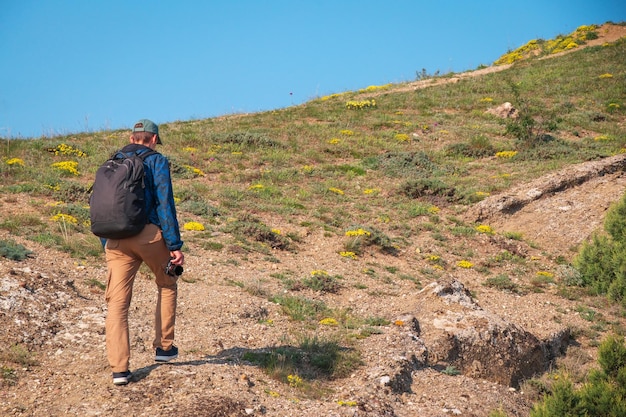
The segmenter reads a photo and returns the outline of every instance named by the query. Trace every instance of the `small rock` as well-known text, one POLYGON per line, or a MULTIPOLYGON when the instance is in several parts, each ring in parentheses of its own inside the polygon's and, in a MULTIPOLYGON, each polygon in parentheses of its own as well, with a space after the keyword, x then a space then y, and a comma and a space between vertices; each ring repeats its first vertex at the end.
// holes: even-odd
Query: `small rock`
POLYGON ((249 376, 245 374, 241 374, 238 381, 240 385, 247 387, 251 387, 255 385, 254 384, 250 379, 249 376))

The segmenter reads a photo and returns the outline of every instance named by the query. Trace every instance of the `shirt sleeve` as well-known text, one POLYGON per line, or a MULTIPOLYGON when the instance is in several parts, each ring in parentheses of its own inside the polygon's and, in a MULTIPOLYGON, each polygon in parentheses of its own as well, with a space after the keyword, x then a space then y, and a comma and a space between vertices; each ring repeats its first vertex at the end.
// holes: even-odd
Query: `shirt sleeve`
POLYGON ((170 171, 169 162, 165 156, 158 155, 154 160, 153 179, 154 183, 156 212, 159 220, 159 224, 167 247, 170 251, 180 250, 183 244, 180 234, 179 224, 177 218, 170 171))

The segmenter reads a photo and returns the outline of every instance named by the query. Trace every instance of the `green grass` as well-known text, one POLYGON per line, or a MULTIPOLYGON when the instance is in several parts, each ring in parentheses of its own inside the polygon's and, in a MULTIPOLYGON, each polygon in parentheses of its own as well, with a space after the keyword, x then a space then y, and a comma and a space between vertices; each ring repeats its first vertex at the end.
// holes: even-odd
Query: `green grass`
POLYGON ((25 259, 33 254, 33 252, 22 245, 17 243, 12 240, 0 240, 0 256, 8 259, 17 261, 21 261, 25 259))
POLYGON ((20 344, 16 344, 11 346, 6 347, 0 350, 0 361, 12 363, 19 366, 26 367, 36 366, 40 363, 36 359, 34 354, 28 350, 27 346, 20 344))
POLYGON ((284 313, 292 319, 296 321, 319 320, 329 310, 323 302, 309 299, 304 297, 298 297, 287 295, 277 295, 279 296, 274 296, 269 300, 280 305, 284 313))
POLYGON ((250 351, 243 354, 242 359, 259 366, 271 377, 300 390, 303 394, 313 397, 319 397, 323 392, 319 387, 319 382, 345 377, 362 365, 359 353, 353 349, 340 345, 337 341, 305 336, 301 338, 297 346, 289 345, 271 348, 263 351, 250 351))
POLYGON ((0 366, 0 386, 4 385, 7 386, 13 386, 17 384, 18 378, 16 370, 10 367, 4 366, 0 366))
POLYGON ((310 276, 305 278, 301 281, 304 286, 316 291, 324 293, 335 293, 339 292, 342 287, 341 281, 343 277, 330 275, 323 271, 317 271, 310 276))
POLYGON ((519 292, 519 285, 513 282, 506 274, 501 274, 494 277, 489 278, 482 284, 488 287, 494 288, 505 291, 515 292, 519 292))
POLYGON ((85 280, 86 285, 97 288, 103 291, 106 289, 106 284, 95 278, 90 278, 85 280))

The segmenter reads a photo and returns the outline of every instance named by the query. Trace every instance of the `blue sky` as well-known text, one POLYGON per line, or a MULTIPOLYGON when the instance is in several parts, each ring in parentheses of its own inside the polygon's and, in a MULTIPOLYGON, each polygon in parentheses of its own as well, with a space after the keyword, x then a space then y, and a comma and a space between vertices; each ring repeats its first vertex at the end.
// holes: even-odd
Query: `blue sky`
POLYGON ((626 6, 622 0, 528 0, 524 1, 476 0, 421 1, 417 0, 228 0, 180 0, 174 1, 110 0, 0 0, 0 137, 25 138, 129 127, 139 118, 149 118, 158 123, 214 117, 227 114, 257 112, 296 105, 324 95, 390 83, 414 81, 418 72, 460 72, 491 64, 501 55, 536 38, 549 39, 572 32, 580 25, 626 21, 626 6))

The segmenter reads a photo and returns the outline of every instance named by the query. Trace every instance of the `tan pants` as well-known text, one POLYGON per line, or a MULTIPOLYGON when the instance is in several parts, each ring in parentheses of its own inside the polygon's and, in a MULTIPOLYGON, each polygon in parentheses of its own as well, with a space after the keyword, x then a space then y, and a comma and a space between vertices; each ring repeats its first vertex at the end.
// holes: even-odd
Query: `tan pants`
POLYGON ((129 370, 130 352, 130 344, 128 318, 134 280, 139 268, 144 261, 155 275, 155 280, 158 290, 155 318, 155 337, 152 347, 167 350, 173 345, 177 297, 177 278, 165 274, 165 268, 170 258, 170 252, 165 245, 160 229, 152 224, 148 224, 139 235, 119 240, 108 240, 105 248, 108 270, 105 297, 108 309, 105 325, 107 357, 113 372, 123 372, 129 370))

